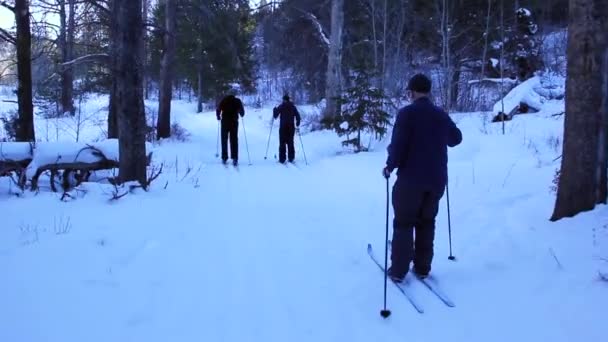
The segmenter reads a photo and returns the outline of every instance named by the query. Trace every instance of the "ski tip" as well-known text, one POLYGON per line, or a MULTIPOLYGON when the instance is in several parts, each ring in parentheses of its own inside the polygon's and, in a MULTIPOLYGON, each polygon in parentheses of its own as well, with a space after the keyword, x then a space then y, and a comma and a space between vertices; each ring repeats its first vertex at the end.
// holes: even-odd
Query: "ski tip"
POLYGON ((372 251, 372 247, 371 243, 368 243, 367 247, 367 251, 370 252, 372 251))

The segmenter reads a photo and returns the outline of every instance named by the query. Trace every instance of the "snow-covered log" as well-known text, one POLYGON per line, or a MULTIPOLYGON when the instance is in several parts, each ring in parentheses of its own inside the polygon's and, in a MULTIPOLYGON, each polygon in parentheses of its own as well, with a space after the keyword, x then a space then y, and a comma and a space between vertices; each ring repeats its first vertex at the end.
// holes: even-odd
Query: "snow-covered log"
POLYGON ((541 87, 541 81, 540 77, 536 76, 520 84, 510 91, 503 99, 498 101, 493 108, 493 113, 495 114, 495 118, 500 118, 500 120, 494 120, 497 121, 509 120, 521 110, 521 112, 537 111, 542 108, 544 101, 543 97, 535 90, 541 87))
POLYGON ((32 154, 33 148, 31 143, 25 142, 0 142, 0 177, 5 176, 9 176, 12 172, 16 173, 20 184, 23 184, 25 180, 24 175, 24 171, 32 159, 32 154))
MULTIPOLYGON (((119 144, 117 139, 109 139, 104 141, 86 144, 84 143, 68 143, 64 142, 44 143, 37 144, 32 161, 28 166, 26 170, 26 177, 31 180, 31 189, 35 191, 38 187, 38 180, 41 174, 47 171, 51 171, 51 187, 55 192, 54 179, 58 172, 63 171, 63 186, 64 190, 70 187, 69 181, 70 174, 74 173, 74 178, 78 184, 88 180, 89 175, 93 171, 113 169, 119 167, 119 144)), ((151 145, 146 143, 149 165, 151 158, 151 145)))

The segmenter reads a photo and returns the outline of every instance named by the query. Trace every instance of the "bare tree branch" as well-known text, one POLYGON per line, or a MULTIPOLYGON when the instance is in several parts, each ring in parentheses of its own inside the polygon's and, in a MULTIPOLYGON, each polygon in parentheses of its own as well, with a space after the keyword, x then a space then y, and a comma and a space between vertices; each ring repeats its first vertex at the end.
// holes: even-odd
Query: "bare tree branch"
POLYGON ((8 9, 14 13, 15 12, 15 8, 13 6, 7 5, 9 4, 5 1, 2 1, 0 4, 0 6, 4 7, 8 9))
POLYGON ((109 64, 110 62, 110 55, 103 53, 99 54, 92 54, 83 56, 67 62, 60 64, 64 67, 68 67, 84 63, 92 62, 96 63, 105 64, 109 64))
POLYGON ((1 28, 0 29, 0 39, 5 41, 14 45, 16 45, 17 41, 16 38, 7 31, 1 28))

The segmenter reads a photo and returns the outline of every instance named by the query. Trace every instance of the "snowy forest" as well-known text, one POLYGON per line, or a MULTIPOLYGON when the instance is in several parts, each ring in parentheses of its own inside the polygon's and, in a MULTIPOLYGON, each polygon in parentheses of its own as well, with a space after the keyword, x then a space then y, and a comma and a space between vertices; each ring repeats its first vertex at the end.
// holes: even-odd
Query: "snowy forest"
POLYGON ((608 0, 0 0, 0 212, 7 217, 0 230, 0 271, 10 281, 0 284, 0 292, 18 294, 0 307, 0 341, 122 341, 131 340, 292 341, 379 340, 411 333, 420 340, 446 340, 446 331, 427 332, 405 327, 414 319, 429 325, 438 318, 452 328, 473 320, 485 326, 472 335, 457 331, 455 340, 601 340, 608 271, 608 0), (446 306, 440 306, 420 285, 407 300, 422 314, 422 301, 430 311, 418 319, 397 291, 384 283, 384 310, 387 296, 400 326, 391 327, 364 312, 377 308, 382 290, 378 270, 358 255, 360 244, 389 245, 389 182, 381 177, 399 111, 408 104, 408 79, 422 73, 432 81, 431 102, 448 114, 462 132, 462 144, 449 150, 449 182, 437 216, 436 270, 442 282, 427 286, 446 306), (230 151, 235 167, 220 167, 220 154, 226 163, 227 137, 220 111, 228 94, 238 96, 244 110, 234 131, 236 148, 230 151), (281 102, 297 106, 297 125, 286 144, 284 127, 276 123, 281 102), (581 315, 557 328, 550 320, 568 309, 581 315), (90 309, 101 314, 103 325, 78 314, 90 309), (500 324, 524 326, 521 331, 498 332, 500 324), (34 313, 36 329, 30 331, 23 320, 34 313), (272 158, 285 162, 285 143, 292 163, 275 166, 272 158), (524 300, 532 304, 528 313, 518 313, 524 300), (503 309, 485 307, 490 299, 503 309))

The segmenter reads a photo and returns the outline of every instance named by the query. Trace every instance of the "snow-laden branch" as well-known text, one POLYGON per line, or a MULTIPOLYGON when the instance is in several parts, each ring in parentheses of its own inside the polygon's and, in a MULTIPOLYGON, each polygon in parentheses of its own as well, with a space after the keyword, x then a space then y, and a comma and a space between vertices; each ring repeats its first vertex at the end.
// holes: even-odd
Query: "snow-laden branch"
POLYGON ((110 9, 104 6, 97 0, 88 0, 84 2, 88 4, 89 4, 96 8, 100 10, 104 13, 108 15, 110 15, 110 9))
POLYGON ((311 21, 313 25, 316 29, 319 36, 327 49, 329 49, 329 48, 331 44, 329 39, 327 35, 323 29, 323 27, 321 23, 316 16, 309 12, 302 10, 298 9, 299 11, 303 13, 305 17, 311 21))
POLYGON ((80 64, 84 63, 93 62, 103 64, 109 64, 110 62, 110 56, 107 54, 89 54, 91 55, 86 55, 60 64, 64 67, 69 67, 80 64))

